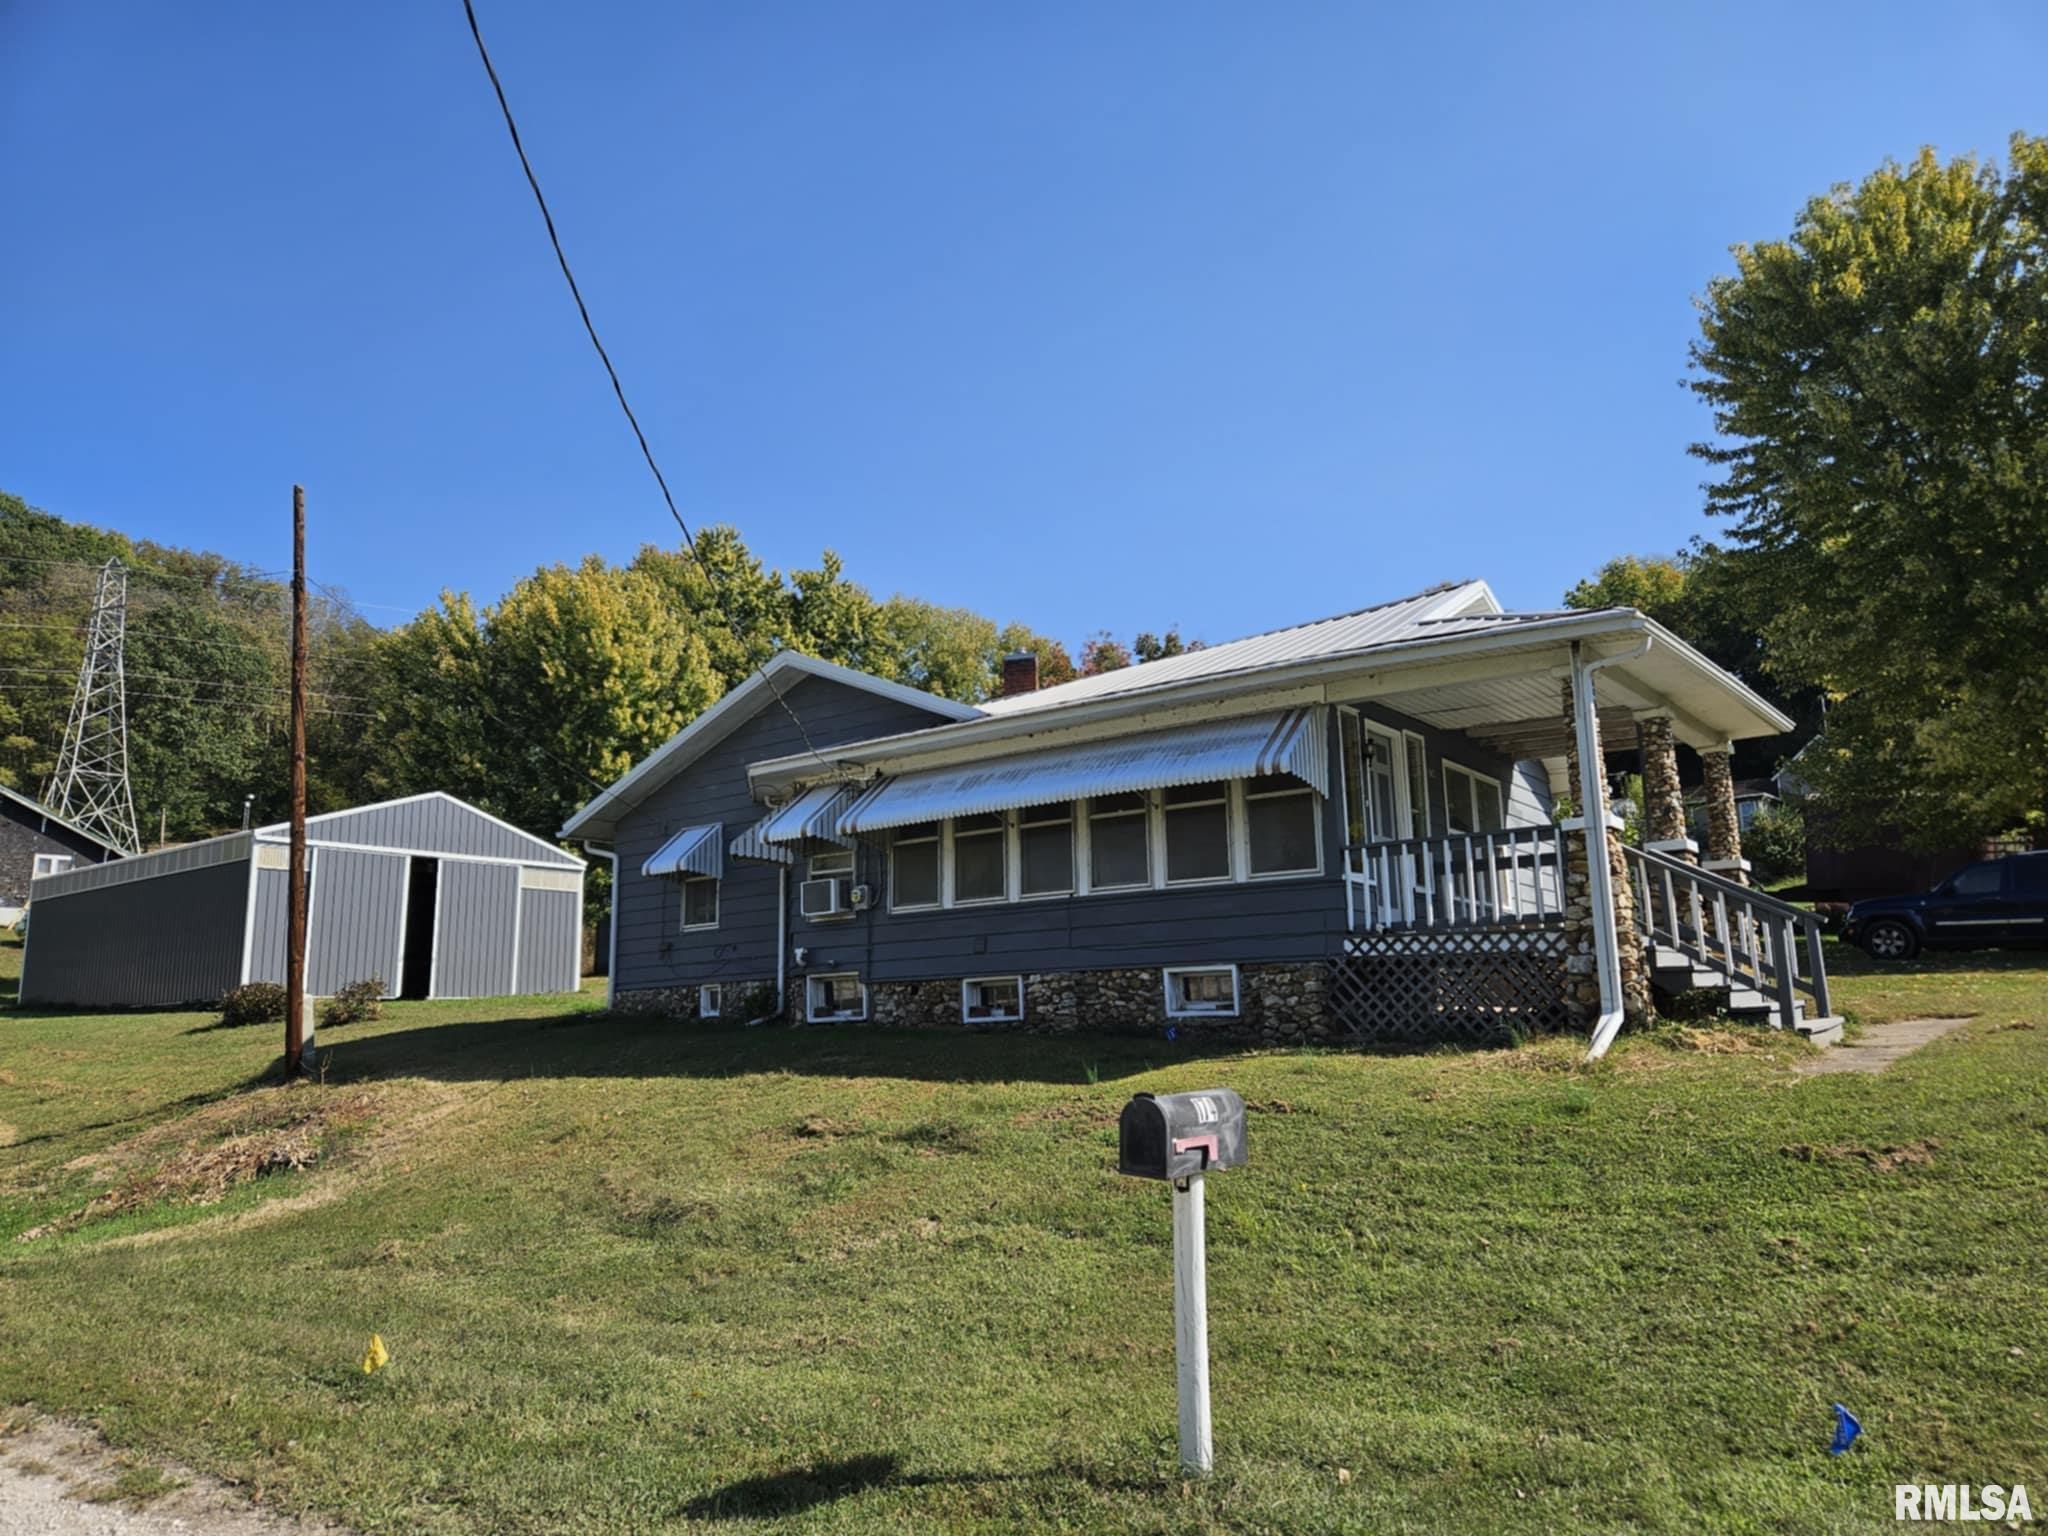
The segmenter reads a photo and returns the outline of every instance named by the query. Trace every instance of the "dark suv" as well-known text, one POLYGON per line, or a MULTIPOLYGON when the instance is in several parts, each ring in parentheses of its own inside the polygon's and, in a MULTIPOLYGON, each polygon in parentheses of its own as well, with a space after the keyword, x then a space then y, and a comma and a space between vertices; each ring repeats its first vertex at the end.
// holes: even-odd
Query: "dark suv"
POLYGON ((1850 907, 1845 922, 1845 936, 1879 960, 1910 959, 1922 946, 1971 947, 2048 943, 2048 850, 2011 855, 1969 864, 1929 893, 1863 900, 1850 907))

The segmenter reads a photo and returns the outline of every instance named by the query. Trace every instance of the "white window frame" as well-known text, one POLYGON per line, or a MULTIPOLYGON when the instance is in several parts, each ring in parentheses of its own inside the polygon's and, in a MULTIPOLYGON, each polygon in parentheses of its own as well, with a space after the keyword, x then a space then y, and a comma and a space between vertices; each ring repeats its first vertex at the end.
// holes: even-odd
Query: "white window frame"
POLYGON ((964 978, 961 985, 961 1015, 963 1024, 1000 1023, 1022 1022, 1024 1015, 1024 988, 1022 975, 990 975, 964 978), (1014 1012, 973 1014, 971 1008, 973 989, 988 983, 1009 983, 1017 988, 1017 1004, 1014 1012))
MULTIPOLYGON (((1171 878, 1169 852, 1166 840, 1166 790, 1150 791, 1155 853, 1154 886, 1159 889, 1173 889, 1238 882, 1242 880, 1244 867, 1237 845, 1242 821, 1241 808, 1242 780, 1200 781, 1196 785, 1174 786, 1178 788, 1194 788, 1207 783, 1220 782, 1223 790, 1221 801, 1224 809, 1226 869, 1223 874, 1171 878)), ((1204 800, 1175 809, 1201 809, 1217 804, 1215 800, 1204 800)))
POLYGON ((869 1003, 868 990, 856 971, 808 974, 805 979, 806 1018, 808 1022, 857 1022, 867 1020, 869 1003), (819 1012, 817 983, 852 979, 859 990, 859 1002, 857 1012, 819 1012))
MULTIPOLYGON (((1157 794, 1140 791, 1142 803, 1136 810, 1113 812, 1110 819, 1139 821, 1144 830, 1146 841, 1145 875, 1139 881, 1099 886, 1095 884, 1092 868, 1092 812, 1084 812, 1078 819, 1087 824, 1087 829, 1081 838, 1089 862, 1077 870, 1077 881, 1088 894, 1100 893, 1111 894, 1157 888, 1162 864, 1155 820, 1157 794)), ((1091 805, 1093 797, 1084 797, 1076 806, 1091 805)))
MULTIPOLYGON (((1063 889, 1029 892, 1023 889, 1023 863, 1022 850, 1026 810, 1042 809, 1053 802, 1041 802, 1039 806, 1017 808, 1008 814, 1006 865, 1008 900, 1025 902, 1063 899, 1080 893, 1082 875, 1078 864, 1077 801, 1063 802, 1066 812, 1065 822, 1069 851, 1069 884, 1063 889)), ((1038 826, 1052 826, 1053 822, 1041 822, 1038 826)))
POLYGON ((970 907, 1000 904, 1013 900, 1016 881, 1012 856, 1015 816, 1010 810, 985 813, 999 818, 999 827, 993 832, 985 830, 970 832, 969 837, 994 837, 1000 845, 1004 862, 1002 889, 993 896, 961 897, 957 895, 957 867, 956 818, 946 818, 942 852, 942 893, 948 906, 970 907))
MULTIPOLYGON (((917 838, 909 840, 915 845, 922 846, 928 841, 933 848, 935 863, 934 899, 928 902, 901 903, 897 899, 898 883, 896 866, 898 835, 902 828, 890 828, 889 844, 888 881, 889 911, 894 912, 919 912, 942 909, 946 904, 946 868, 947 838, 944 820, 933 821, 934 833, 930 839, 917 838)), ((912 823, 920 827, 926 823, 912 823)))
POLYGON ((722 983, 712 983, 699 984, 697 1014, 700 1019, 720 1018, 722 1010, 722 983))
MULTIPOLYGON (((1324 867, 1324 843, 1327 831, 1324 815, 1323 797, 1306 781, 1293 780, 1295 788, 1252 794, 1247 780, 1234 780, 1232 784, 1233 836, 1233 872, 1241 871, 1241 878, 1247 883, 1320 876, 1324 867), (1309 795, 1314 825, 1314 865, 1262 872, 1252 869, 1249 812, 1252 801, 1290 797, 1298 793, 1309 795)), ((1274 777, 1293 778, 1283 774, 1274 777)))
POLYGON ((1406 812, 1411 837, 1426 838, 1433 834, 1428 795, 1429 782, 1427 741, 1423 735, 1411 730, 1403 730, 1401 736, 1406 782, 1403 792, 1408 801, 1406 812), (1422 792, 1422 804, 1415 804, 1415 791, 1419 787, 1422 792))
POLYGON ((39 852, 33 855, 32 879, 51 876, 67 872, 76 867, 76 855, 39 852))
POLYGON ((1241 978, 1238 965, 1234 963, 1167 967, 1162 970, 1165 1012, 1168 1018, 1234 1018, 1241 1016, 1242 1002, 1241 978), (1179 978, 1193 974, 1210 974, 1227 973, 1231 983, 1231 1001, 1228 1009, 1206 1005, 1190 1006, 1178 1001, 1179 990, 1176 984, 1179 978))
POLYGON ((719 927, 722 914, 722 882, 716 877, 691 874, 683 876, 679 883, 680 891, 680 932, 695 932, 715 930, 719 927), (710 921, 693 923, 688 920, 690 886, 698 882, 707 883, 712 887, 713 916, 710 921))
POLYGON ((807 856, 806 879, 842 877, 851 882, 855 873, 855 854, 853 850, 835 848, 807 856))
POLYGON ((1447 757, 1442 760, 1442 777, 1446 808, 1445 835, 1451 835, 1451 812, 1454 792, 1452 774, 1462 775, 1467 781, 1463 810, 1471 827, 1470 835, 1484 835, 1478 825, 1477 784, 1492 783, 1499 798, 1501 827, 1506 828, 1509 799, 1505 781, 1447 757))

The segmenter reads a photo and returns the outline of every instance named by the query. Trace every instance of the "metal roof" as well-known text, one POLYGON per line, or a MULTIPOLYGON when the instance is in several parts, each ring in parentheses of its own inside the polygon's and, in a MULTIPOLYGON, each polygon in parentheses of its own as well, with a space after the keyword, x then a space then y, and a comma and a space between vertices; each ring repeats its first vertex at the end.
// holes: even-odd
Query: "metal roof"
POLYGON ((103 836, 87 830, 39 801, 0 783, 0 795, 17 803, 35 814, 77 836, 91 842, 118 857, 128 856, 126 851, 103 836))
POLYGON ((663 843, 641 866, 642 876, 695 875, 722 879, 724 848, 722 824, 713 823, 685 828, 663 843))
POLYGON ((1329 793, 1327 746, 1316 709, 1295 709, 1068 747, 1036 751, 983 764, 910 773, 881 781, 855 799, 837 819, 837 831, 844 837, 937 819, 1156 788, 1284 773, 1329 793))
POLYGON ((620 816, 629 812, 766 704, 781 696, 775 679, 789 673, 823 678, 927 710, 946 721, 974 720, 982 712, 975 707, 794 651, 780 651, 568 819, 558 836, 588 840, 610 837, 620 816))
POLYGON ((1350 613, 1182 653, 1031 692, 986 700, 982 712, 1002 716, 1060 707, 1199 679, 1261 669, 1296 661, 1342 655, 1408 639, 1456 632, 1460 622, 1523 617, 1503 614, 1487 583, 1474 581, 1447 586, 1350 613))

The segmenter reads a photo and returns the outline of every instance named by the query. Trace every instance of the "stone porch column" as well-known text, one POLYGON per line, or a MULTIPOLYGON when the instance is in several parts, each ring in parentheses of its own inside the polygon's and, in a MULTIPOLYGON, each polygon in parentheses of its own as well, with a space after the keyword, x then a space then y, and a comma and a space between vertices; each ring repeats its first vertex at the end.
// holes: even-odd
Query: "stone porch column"
MULTIPOLYGON (((1567 947, 1566 1002, 1575 1016, 1588 1027, 1601 1013, 1588 859, 1595 829, 1588 826, 1580 834, 1567 834, 1564 906, 1567 947)), ((1604 839, 1616 918, 1616 938, 1625 1022, 1634 1026, 1652 1017, 1650 985, 1634 908, 1634 889, 1628 874, 1619 825, 1609 824, 1604 839)), ((1587 801, 1577 747, 1575 700, 1570 676, 1562 681, 1563 712, 1568 737, 1567 774, 1570 794, 1582 825, 1587 801)), ((1594 740, 1600 740, 1597 713, 1593 725, 1594 740)), ((1604 772, 1604 764, 1595 762, 1592 772, 1604 772)))
POLYGON ((1698 863, 1698 845, 1688 837, 1673 722, 1669 716, 1650 716, 1639 721, 1639 733, 1644 759, 1645 847, 1689 863, 1698 863))
POLYGON ((1725 744, 1718 747, 1701 749, 1707 816, 1707 857, 1703 867, 1739 883, 1748 884, 1749 862, 1743 857, 1740 824, 1735 800, 1729 746, 1725 744))

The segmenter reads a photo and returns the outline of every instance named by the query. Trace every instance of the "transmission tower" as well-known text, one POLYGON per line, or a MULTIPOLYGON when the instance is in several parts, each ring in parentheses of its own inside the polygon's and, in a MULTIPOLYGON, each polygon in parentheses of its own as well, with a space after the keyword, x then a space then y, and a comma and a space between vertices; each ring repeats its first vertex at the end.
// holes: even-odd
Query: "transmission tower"
POLYGON ((131 855, 139 850, 139 842, 128 772, 123 659, 127 574, 118 559, 109 559, 99 573, 78 685, 58 763, 44 798, 54 812, 131 855))

